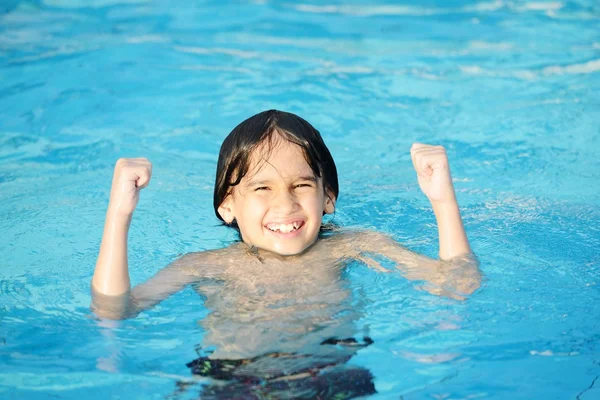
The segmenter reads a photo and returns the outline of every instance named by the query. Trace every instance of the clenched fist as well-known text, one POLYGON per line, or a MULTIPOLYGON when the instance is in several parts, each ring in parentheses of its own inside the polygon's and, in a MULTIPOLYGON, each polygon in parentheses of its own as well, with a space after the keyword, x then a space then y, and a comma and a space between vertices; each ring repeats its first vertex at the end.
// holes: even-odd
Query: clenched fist
POLYGON ((411 156, 418 178, 418 182, 422 191, 428 198, 432 204, 441 203, 456 202, 456 199, 446 152, 443 146, 435 146, 424 144, 414 143, 411 148, 411 156))
POLYGON ((115 166, 110 196, 109 209, 120 216, 131 217, 137 205, 139 198, 139 191, 147 186, 150 180, 152 172, 152 164, 145 158, 122 158, 117 161, 115 166))

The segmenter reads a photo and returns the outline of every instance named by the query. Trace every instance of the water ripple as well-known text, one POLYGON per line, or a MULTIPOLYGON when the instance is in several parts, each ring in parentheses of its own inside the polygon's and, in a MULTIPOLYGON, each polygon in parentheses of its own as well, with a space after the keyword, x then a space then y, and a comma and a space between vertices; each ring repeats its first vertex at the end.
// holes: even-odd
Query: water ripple
POLYGON ((497 0, 488 2, 480 2, 470 5, 453 8, 444 8, 440 7, 432 8, 415 6, 393 5, 371 5, 367 6, 359 5, 321 5, 299 4, 292 6, 295 10, 308 13, 331 14, 341 14, 358 16, 433 16, 449 14, 466 13, 488 13, 506 10, 519 13, 526 12, 534 12, 538 11, 553 15, 565 6, 563 2, 534 2, 522 4, 497 0))

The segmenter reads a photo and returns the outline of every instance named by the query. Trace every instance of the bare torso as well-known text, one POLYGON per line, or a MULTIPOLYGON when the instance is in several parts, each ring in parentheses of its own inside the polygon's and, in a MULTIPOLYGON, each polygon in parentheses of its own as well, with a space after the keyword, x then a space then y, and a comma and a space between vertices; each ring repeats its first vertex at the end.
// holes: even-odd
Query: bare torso
POLYGON ((300 256, 284 257, 250 248, 241 242, 227 248, 212 252, 189 254, 186 270, 201 279, 193 286, 206 300, 204 305, 212 311, 201 323, 206 332, 202 347, 213 349, 212 358, 240 359, 275 352, 312 354, 323 351, 321 343, 330 338, 346 338, 354 334, 353 322, 359 313, 352 308, 350 292, 347 281, 342 278, 343 269, 352 259, 341 249, 342 241, 333 239, 321 239, 300 256), (212 266, 208 274, 205 268, 208 260, 212 266))
POLYGON ((199 323, 205 330, 202 348, 212 351, 210 358, 231 359, 251 358, 269 353, 322 354, 329 352, 336 358, 339 353, 339 346, 320 346, 325 341, 332 338, 345 339, 358 334, 355 322, 362 312, 354 306, 350 284, 343 274, 346 266, 356 260, 383 272, 391 272, 376 261, 382 257, 391 261, 405 278, 428 282, 423 288, 431 293, 461 299, 479 286, 481 276, 476 259, 467 255, 447 262, 442 262, 410 252, 385 235, 367 231, 344 231, 318 240, 303 253, 293 256, 283 256, 249 247, 243 243, 236 243, 223 249, 187 254, 160 271, 149 280, 135 287, 124 296, 104 296, 94 292, 93 305, 97 313, 113 318, 129 317, 149 308, 188 285, 192 286, 205 300, 205 305, 211 312, 199 323))

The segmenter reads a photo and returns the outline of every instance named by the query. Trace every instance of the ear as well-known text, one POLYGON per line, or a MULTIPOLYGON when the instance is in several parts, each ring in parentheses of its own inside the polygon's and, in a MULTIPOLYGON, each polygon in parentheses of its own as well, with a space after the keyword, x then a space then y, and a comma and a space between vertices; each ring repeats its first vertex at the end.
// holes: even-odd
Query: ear
POLYGON ((222 202, 217 211, 226 224, 231 224, 235 218, 233 196, 229 193, 222 202))
POLYGON ((330 214, 334 213, 335 209, 335 203, 336 199, 334 195, 330 192, 326 190, 324 201, 324 207, 323 205, 324 214, 330 214))

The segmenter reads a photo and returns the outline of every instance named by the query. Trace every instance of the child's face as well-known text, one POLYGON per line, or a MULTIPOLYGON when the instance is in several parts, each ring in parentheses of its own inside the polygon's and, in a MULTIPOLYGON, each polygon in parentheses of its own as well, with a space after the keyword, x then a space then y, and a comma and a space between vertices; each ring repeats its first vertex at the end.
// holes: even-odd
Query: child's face
POLYGON ((316 241, 320 230, 323 213, 332 213, 334 209, 334 200, 325 194, 321 178, 316 177, 304 157, 302 150, 299 146, 278 137, 275 145, 265 160, 264 149, 259 149, 252 155, 249 171, 239 184, 232 191, 223 202, 218 210, 225 222, 230 223, 235 218, 240 230, 243 241, 248 244, 283 255, 299 254, 316 241))

